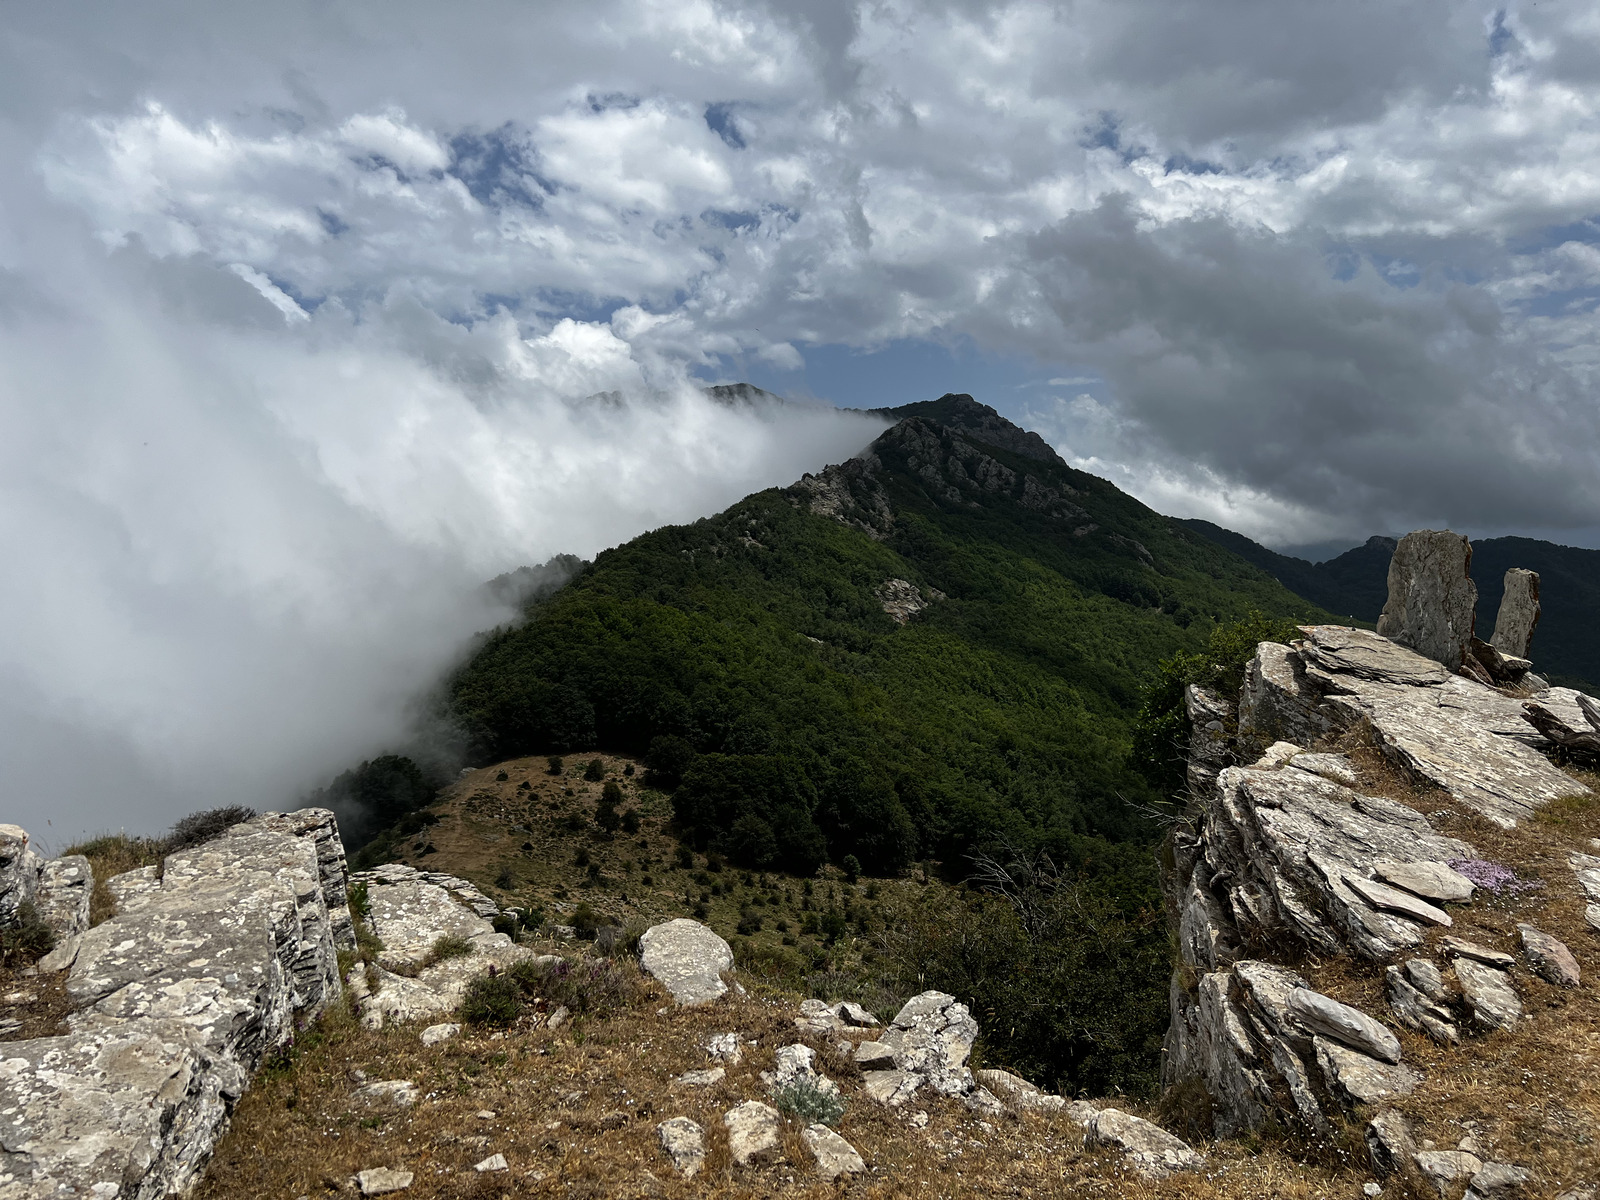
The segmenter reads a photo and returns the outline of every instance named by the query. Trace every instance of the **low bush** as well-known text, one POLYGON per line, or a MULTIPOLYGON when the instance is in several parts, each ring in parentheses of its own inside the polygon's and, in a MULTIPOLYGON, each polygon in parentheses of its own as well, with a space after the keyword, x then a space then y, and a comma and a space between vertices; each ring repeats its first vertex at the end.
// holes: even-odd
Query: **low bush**
POLYGON ((201 844, 217 837, 233 826, 249 820, 257 815, 256 810, 247 806, 233 805, 196 812, 182 818, 173 825, 167 839, 166 853, 201 844))
POLYGON ((525 959, 513 965, 505 975, 517 984, 522 996, 543 998, 550 1006, 563 1005, 575 1014, 595 1014, 627 1006, 632 1003, 638 993, 638 975, 636 969, 621 960, 605 958, 586 958, 575 960, 560 958, 552 960, 525 959))
POLYGON ((807 1124, 820 1123, 831 1126, 837 1124, 844 1114, 846 1104, 836 1091, 824 1090, 814 1080, 802 1078, 774 1090, 774 1102, 779 1111, 802 1120, 807 1124))
POLYGON ((523 1005, 522 989, 515 980, 506 974, 487 974, 473 979, 467 986, 457 1013, 463 1022, 473 1026, 503 1028, 512 1024, 521 1013, 523 1005))

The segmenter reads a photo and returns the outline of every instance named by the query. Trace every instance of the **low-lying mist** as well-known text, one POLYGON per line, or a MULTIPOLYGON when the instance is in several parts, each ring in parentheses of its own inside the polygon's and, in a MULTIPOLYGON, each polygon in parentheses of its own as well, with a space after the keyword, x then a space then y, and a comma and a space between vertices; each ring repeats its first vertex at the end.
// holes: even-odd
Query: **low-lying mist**
POLYGON ((197 259, 149 256, 135 243, 108 252, 74 229, 57 228, 34 258, 0 272, 0 539, 7 567, 0 585, 0 814, 57 847, 84 831, 160 829, 190 810, 225 804, 283 808, 339 770, 411 736, 418 698, 460 658, 475 633, 512 617, 516 586, 487 587, 490 579, 565 552, 586 557, 650 528, 711 514, 747 493, 852 455, 876 435, 882 422, 817 406, 717 404, 672 365, 652 360, 617 333, 626 322, 560 322, 530 338, 505 314, 447 321, 395 289, 354 312, 333 302, 300 317, 259 281, 197 259))

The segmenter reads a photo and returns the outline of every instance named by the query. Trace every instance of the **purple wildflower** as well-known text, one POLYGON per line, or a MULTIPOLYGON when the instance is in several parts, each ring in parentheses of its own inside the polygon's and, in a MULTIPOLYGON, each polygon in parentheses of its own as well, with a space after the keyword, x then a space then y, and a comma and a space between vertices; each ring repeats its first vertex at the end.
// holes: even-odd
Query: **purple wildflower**
POLYGON ((1496 896, 1513 897, 1543 888, 1544 884, 1542 880, 1521 878, 1509 867, 1485 859, 1454 859, 1448 864, 1451 868, 1467 878, 1478 888, 1496 896))

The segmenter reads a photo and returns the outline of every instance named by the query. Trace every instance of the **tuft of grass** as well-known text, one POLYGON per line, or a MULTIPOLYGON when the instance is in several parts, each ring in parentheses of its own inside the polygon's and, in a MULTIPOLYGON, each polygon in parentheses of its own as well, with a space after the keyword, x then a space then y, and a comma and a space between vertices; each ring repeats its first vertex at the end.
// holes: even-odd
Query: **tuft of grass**
POLYGON ((426 965, 432 965, 452 959, 469 956, 473 953, 473 945, 468 939, 459 935, 447 934, 439 937, 433 944, 426 958, 426 965))
POLYGON ((63 855, 80 854, 89 859, 94 879, 90 903, 90 925, 97 925, 115 914, 115 901, 107 882, 114 876, 146 867, 160 865, 166 853, 166 839, 116 833, 102 835, 69 846, 63 851, 63 855))
POLYGON ((24 901, 17 907, 14 923, 0 930, 0 967, 13 968, 34 963, 54 948, 55 938, 51 929, 40 917, 33 901, 24 901))

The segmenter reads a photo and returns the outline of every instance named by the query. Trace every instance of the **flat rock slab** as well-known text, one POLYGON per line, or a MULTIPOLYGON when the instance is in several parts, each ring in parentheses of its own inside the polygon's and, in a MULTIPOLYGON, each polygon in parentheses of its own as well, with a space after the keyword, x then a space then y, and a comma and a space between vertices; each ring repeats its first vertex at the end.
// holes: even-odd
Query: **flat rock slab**
POLYGON ((870 1099, 891 1108, 897 1108, 912 1098, 924 1082, 922 1075, 897 1069, 866 1070, 863 1074, 863 1089, 870 1099))
POLYGON ((720 998, 728 990, 720 975, 732 966, 733 956, 729 944, 704 925, 686 918, 680 918, 649 928, 640 939, 641 968, 665 985, 679 1005, 704 1004, 720 998))
POLYGON ((384 1195, 409 1189, 414 1181, 414 1172, 387 1168, 376 1168, 360 1171, 356 1177, 358 1187, 362 1196, 375 1196, 384 1195))
POLYGON ((1289 1014, 1308 1030, 1328 1036, 1364 1054, 1392 1064, 1400 1062, 1401 1048, 1397 1038, 1379 1022, 1357 1009, 1312 990, 1301 988, 1290 993, 1287 1006, 1289 1014))
POLYGON ((460 1033, 461 1025, 457 1023, 442 1023, 429 1026, 422 1030, 420 1036, 421 1043, 425 1046, 437 1045, 454 1037, 460 1033))
POLYGON ((866 1172, 866 1165, 861 1156, 847 1140, 826 1125, 818 1123, 811 1125, 801 1133, 802 1138, 815 1160, 818 1171, 826 1179, 831 1181, 842 1175, 860 1174, 866 1172))
POLYGON ((1448 936, 1440 939, 1439 948, 1447 956, 1453 958, 1466 958, 1503 971, 1507 971, 1513 968, 1515 961, 1511 954, 1493 949, 1468 940, 1453 936, 1448 936))
POLYGON ((1336 713, 1341 726, 1367 720, 1384 752, 1417 778, 1447 791, 1458 801, 1504 827, 1512 827, 1551 800, 1586 790, 1550 762, 1538 748, 1550 744, 1524 720, 1520 702, 1481 684, 1446 672, 1442 666, 1375 634, 1338 626, 1308 626, 1296 649, 1306 666, 1308 685, 1300 700, 1308 708, 1336 713))
POLYGON ((369 1082, 358 1088, 353 1097, 358 1103, 371 1107, 400 1108, 414 1106, 420 1094, 416 1084, 408 1080, 386 1080, 369 1082))
POLYGON ((755 1157, 779 1148, 781 1135, 781 1119, 776 1109, 759 1101, 747 1101, 726 1113, 723 1119, 728 1132, 730 1152, 737 1165, 746 1165, 755 1157))
POLYGON ((385 947, 378 954, 378 964, 390 970, 413 968, 426 960, 441 937, 458 937, 476 945, 501 939, 509 943, 504 935, 496 933, 491 924, 440 886, 417 879, 406 879, 378 886, 369 882, 370 925, 385 947))
POLYGON ((1376 909, 1395 913, 1424 922, 1445 927, 1453 927, 1453 919, 1441 909, 1417 896, 1385 883, 1353 874, 1346 874, 1344 880, 1348 887, 1376 909))
POLYGON ((1094 1113, 1087 1125, 1087 1140, 1092 1144, 1114 1146, 1122 1151, 1137 1174, 1148 1179, 1159 1179, 1175 1173, 1199 1170, 1203 1164, 1201 1156, 1179 1138, 1150 1122, 1114 1108, 1106 1108, 1094 1113))
POLYGON ((658 1139, 664 1152, 677 1171, 686 1178, 693 1178, 703 1166, 705 1157, 704 1132, 701 1126, 689 1118, 680 1116, 664 1121, 657 1126, 658 1139))
POLYGON ((1342 1095, 1352 1102, 1374 1104, 1410 1095, 1422 1083, 1422 1075, 1403 1065, 1387 1063, 1366 1055, 1319 1035, 1312 1039, 1317 1063, 1330 1090, 1336 1095, 1342 1095))
POLYGON ((1576 988, 1581 982, 1581 969, 1570 950, 1563 942, 1531 925, 1523 923, 1518 925, 1524 952, 1536 973, 1549 982, 1563 987, 1576 988))
POLYGON ((693 1087, 704 1087, 713 1086, 721 1082, 726 1076, 725 1068, 717 1067, 709 1069, 689 1071, 675 1078, 674 1082, 679 1085, 693 1087))
POLYGON ((1432 901, 1462 903, 1471 901, 1474 891, 1472 881, 1442 862, 1424 861, 1400 861, 1381 859, 1374 863, 1374 873, 1379 879, 1415 895, 1432 901))

